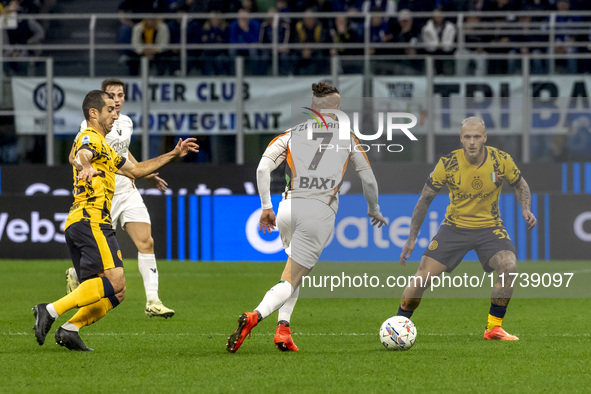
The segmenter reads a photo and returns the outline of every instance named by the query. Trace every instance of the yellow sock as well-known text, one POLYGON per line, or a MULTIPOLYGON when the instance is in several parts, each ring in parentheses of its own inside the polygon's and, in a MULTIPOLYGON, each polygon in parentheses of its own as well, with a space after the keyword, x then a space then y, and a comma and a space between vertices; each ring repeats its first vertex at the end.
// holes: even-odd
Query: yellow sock
POLYGON ((105 296, 103 281, 101 278, 92 278, 94 279, 89 279, 83 282, 72 292, 52 304, 59 315, 61 315, 67 311, 76 307, 80 307, 95 303, 96 302, 105 296))
POLYGON ((490 314, 488 316, 488 323, 486 329, 490 331, 491 330, 495 327, 497 326, 501 326, 503 318, 496 317, 490 314))
POLYGON ((107 298, 103 298, 98 301, 94 303, 81 308, 77 312, 68 322, 73 324, 80 329, 84 326, 90 325, 99 320, 106 315, 109 310, 113 309, 111 301, 107 298))

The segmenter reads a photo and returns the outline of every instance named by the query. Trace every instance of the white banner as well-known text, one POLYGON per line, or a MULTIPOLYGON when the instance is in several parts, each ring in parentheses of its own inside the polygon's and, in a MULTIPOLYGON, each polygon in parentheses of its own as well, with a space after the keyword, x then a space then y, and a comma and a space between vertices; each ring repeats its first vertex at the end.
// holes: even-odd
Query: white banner
POLYGON ((524 99, 524 82, 521 76, 453 77, 434 77, 432 100, 431 104, 427 102, 427 81, 425 77, 373 77, 373 97, 385 97, 396 99, 419 118, 419 123, 412 131, 424 134, 427 130, 429 112, 429 105, 433 106, 433 126, 437 134, 459 134, 461 121, 470 116, 480 116, 485 120, 487 131, 499 134, 521 134, 528 124, 532 134, 548 134, 569 133, 578 127, 591 125, 591 117, 589 103, 589 92, 591 88, 591 77, 587 75, 579 76, 555 76, 549 77, 531 76, 529 86, 529 99, 524 99))
MULTIPOLYGON (((217 77, 213 78, 150 78, 148 92, 150 113, 149 118, 150 133, 154 135, 183 134, 233 134, 235 129, 235 100, 236 84, 234 78, 217 77)), ((311 83, 331 78, 311 77, 247 77, 244 81, 244 125, 246 133, 277 133, 291 127, 291 101, 293 97, 311 97, 311 83)), ((46 125, 47 90, 45 78, 22 78, 14 77, 12 83, 17 134, 46 134, 46 125)), ((83 117, 81 106, 85 95, 91 90, 100 88, 101 78, 55 78, 53 93, 55 134, 76 134, 83 117)), ((126 78, 127 92, 123 113, 131 117, 137 129, 142 126, 142 86, 140 78, 126 78)), ((363 80, 362 76, 341 76, 339 80, 339 90, 344 97, 362 97, 363 80)))

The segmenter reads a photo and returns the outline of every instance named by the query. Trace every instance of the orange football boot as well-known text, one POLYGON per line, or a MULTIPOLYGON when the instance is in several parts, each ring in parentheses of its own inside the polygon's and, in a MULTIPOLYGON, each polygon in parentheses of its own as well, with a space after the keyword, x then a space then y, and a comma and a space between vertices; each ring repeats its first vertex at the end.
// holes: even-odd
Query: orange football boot
POLYGON ((495 326, 493 329, 489 330, 485 329, 484 335, 484 339, 489 340, 498 340, 513 341, 517 341, 520 339, 519 338, 515 336, 508 333, 501 328, 501 326, 495 326))
POLYGON ((275 345, 279 350, 284 351, 299 351, 298 347, 296 346, 291 337, 292 332, 291 332, 289 327, 284 324, 278 324, 274 338, 275 345))
POLYGON ((234 353, 239 349, 247 335, 250 336, 251 331, 258 323, 258 316, 257 312, 247 312, 240 315, 238 319, 239 326, 234 333, 229 336, 228 341, 226 345, 229 352, 234 353))

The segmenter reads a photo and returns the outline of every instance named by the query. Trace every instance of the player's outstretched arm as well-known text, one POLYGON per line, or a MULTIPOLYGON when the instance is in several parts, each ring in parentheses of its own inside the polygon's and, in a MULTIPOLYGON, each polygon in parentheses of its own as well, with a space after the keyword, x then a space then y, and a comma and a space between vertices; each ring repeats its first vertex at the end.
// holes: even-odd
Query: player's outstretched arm
MULTIPOLYGON (((153 173, 143 177, 147 180, 156 186, 157 189, 162 192, 166 191, 168 189, 168 185, 166 181, 158 176, 158 173, 153 173)), ((128 153, 128 158, 132 163, 136 164, 140 163, 137 160, 129 150, 128 153)))
POLYGON ((198 146, 195 142, 196 138, 188 138, 184 140, 180 139, 179 140, 175 148, 170 152, 149 160, 135 164, 128 160, 126 160, 124 164, 117 172, 117 173, 133 179, 138 179, 154 172, 165 165, 181 157, 185 156, 190 152, 198 152, 198 146))
POLYGON ((529 186, 523 177, 522 177, 518 183, 514 186, 516 197, 520 204, 522 209, 522 215, 528 226, 527 229, 529 230, 536 226, 537 222, 536 218, 531 211, 531 192, 529 186))
POLYGON ((411 220, 410 232, 409 237, 402 250, 400 257, 400 261, 403 266, 406 265, 406 261, 410 256, 415 247, 415 242, 420 229, 428 211, 429 206, 437 194, 437 192, 433 188, 426 184, 424 185, 421 195, 414 209, 411 220))

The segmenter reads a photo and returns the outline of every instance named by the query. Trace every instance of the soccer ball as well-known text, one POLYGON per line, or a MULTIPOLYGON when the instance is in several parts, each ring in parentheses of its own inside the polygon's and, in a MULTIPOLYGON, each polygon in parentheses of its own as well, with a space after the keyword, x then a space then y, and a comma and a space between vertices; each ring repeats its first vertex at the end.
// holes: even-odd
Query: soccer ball
POLYGON ((401 350, 403 351, 408 350, 415 344, 417 333, 416 327, 411 320, 403 316, 394 316, 389 318, 381 325, 379 333, 380 340, 386 349, 391 350, 401 350))

